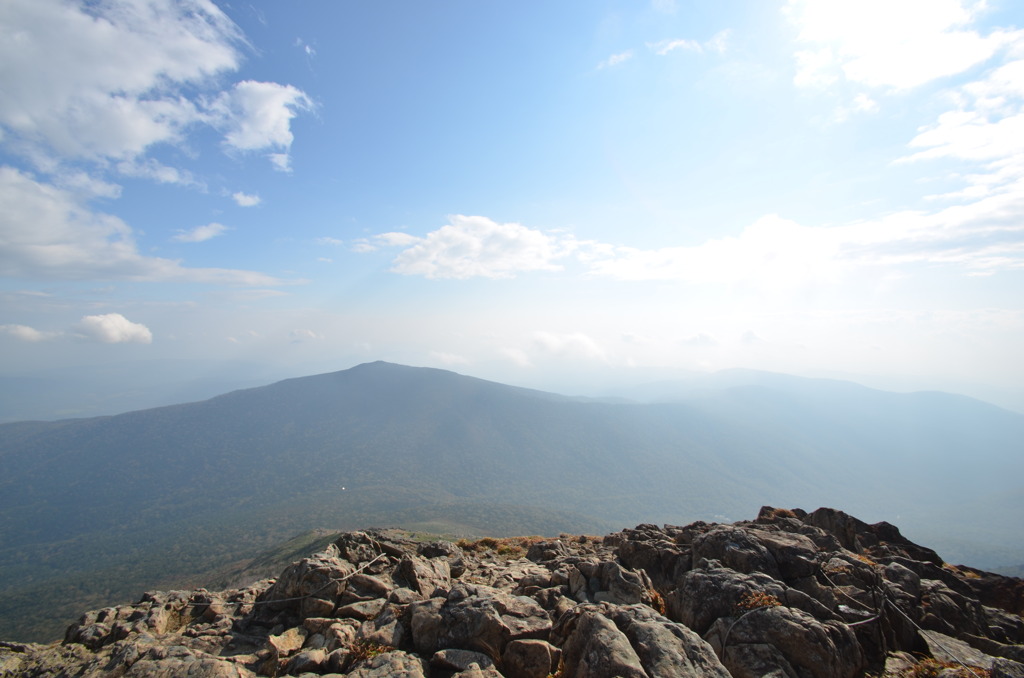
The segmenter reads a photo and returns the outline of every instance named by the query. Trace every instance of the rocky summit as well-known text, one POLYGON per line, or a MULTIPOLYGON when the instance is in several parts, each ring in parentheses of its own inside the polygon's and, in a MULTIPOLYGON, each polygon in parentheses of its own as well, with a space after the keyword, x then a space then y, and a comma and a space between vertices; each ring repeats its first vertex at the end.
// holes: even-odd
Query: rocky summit
POLYGON ((68 629, 63 642, 47 645, 0 642, 0 676, 220 677, 306 675, 547 678, 735 677, 852 678, 859 676, 957 676, 1024 677, 1024 581, 944 563, 934 551, 910 542, 890 523, 869 524, 827 507, 811 512, 764 507, 755 520, 730 524, 694 523, 684 527, 644 525, 602 537, 483 539, 473 542, 418 542, 392 529, 344 533, 326 551, 292 563, 276 578, 229 591, 147 592, 138 603, 88 612, 68 629))

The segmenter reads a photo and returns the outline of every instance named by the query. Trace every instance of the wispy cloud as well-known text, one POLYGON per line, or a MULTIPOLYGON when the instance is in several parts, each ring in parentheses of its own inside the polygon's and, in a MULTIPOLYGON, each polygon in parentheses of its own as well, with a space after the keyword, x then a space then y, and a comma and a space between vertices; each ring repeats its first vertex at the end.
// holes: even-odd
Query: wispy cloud
POLYGON ((92 210, 80 194, 38 181, 27 174, 10 167, 0 167, 0 203, 6 207, 0 211, 0 229, 5 243, 0 250, 0 275, 40 280, 124 279, 146 281, 183 281, 241 285, 272 286, 288 283, 260 272, 215 268, 187 268, 177 261, 141 255, 135 243, 133 231, 124 221, 112 215, 92 210))
POLYGON ((680 49, 698 52, 704 51, 699 42, 694 40, 682 39, 676 39, 674 40, 665 40, 654 43, 647 43, 647 47, 652 50, 657 54, 663 56, 673 51, 680 49))
POLYGON ((236 203, 238 205, 242 207, 249 207, 258 206, 262 201, 259 195, 253 194, 247 194, 243 192, 236 192, 232 194, 232 198, 236 203))
POLYGON ((183 230, 171 238, 177 242, 194 243, 207 241, 222 234, 230 228, 220 223, 213 222, 209 224, 198 226, 188 230, 183 230))
POLYGON ((622 52, 614 54, 599 63, 597 67, 599 70, 616 66, 627 61, 633 57, 633 50, 627 50, 622 52))
POLYGON ((38 330, 29 326, 14 324, 0 325, 0 332, 14 337, 20 340, 33 343, 45 341, 61 335, 57 332, 47 332, 38 330))
POLYGON ((956 103, 955 107, 939 116, 936 122, 921 129, 909 145, 913 152, 901 159, 904 164, 939 159, 950 159, 967 163, 974 170, 965 173, 966 188, 941 197, 957 200, 977 198, 1004 193, 1019 194, 1024 191, 1024 58, 1009 62, 990 72, 983 78, 960 87, 951 98, 956 103))
POLYGON ((306 342, 322 340, 324 337, 319 333, 309 329, 302 328, 300 329, 294 329, 289 332, 289 341, 294 344, 306 343, 306 342))
POLYGON ((672 39, 646 43, 647 47, 658 55, 663 56, 677 50, 689 51, 699 53, 712 52, 722 54, 727 50, 729 37, 732 34, 730 30, 726 29, 717 33, 709 40, 702 42, 690 39, 672 39))

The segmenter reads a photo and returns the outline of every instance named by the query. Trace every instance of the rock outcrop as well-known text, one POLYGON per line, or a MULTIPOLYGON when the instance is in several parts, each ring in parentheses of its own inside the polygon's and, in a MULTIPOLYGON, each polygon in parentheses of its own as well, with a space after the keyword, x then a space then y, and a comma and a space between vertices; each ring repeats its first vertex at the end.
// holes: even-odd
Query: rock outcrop
POLYGON ((830 508, 809 513, 764 507, 757 519, 728 525, 696 523, 683 527, 643 525, 604 537, 485 539, 475 542, 415 542, 390 531, 347 532, 325 551, 292 564, 277 578, 230 591, 147 592, 138 603, 88 612, 68 629, 63 642, 47 645, 0 643, 0 676, 220 677, 345 675, 358 677, 659 678, 784 676, 790 678, 854 678, 860 676, 958 676, 1024 677, 1024 619, 1020 618, 1022 581, 943 563, 935 552, 906 540, 890 523, 870 525, 830 508))

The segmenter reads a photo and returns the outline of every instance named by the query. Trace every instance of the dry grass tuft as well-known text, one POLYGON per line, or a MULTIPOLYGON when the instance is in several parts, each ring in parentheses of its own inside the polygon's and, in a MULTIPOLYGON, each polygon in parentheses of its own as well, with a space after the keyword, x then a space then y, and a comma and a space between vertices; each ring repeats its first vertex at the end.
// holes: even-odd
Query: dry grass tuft
POLYGON ((743 612, 760 608, 781 606, 782 604, 776 596, 760 591, 755 591, 743 594, 736 606, 739 611, 743 612))

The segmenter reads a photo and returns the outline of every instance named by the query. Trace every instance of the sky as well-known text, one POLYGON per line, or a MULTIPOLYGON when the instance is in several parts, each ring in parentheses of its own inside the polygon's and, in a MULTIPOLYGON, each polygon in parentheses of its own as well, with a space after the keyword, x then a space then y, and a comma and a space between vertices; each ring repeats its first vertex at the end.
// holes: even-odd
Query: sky
POLYGON ((165 361, 246 361, 294 377, 380 359, 572 393, 608 383, 741 367, 806 375, 840 375, 923 388, 1024 397, 1024 9, 1012 0, 562 1, 416 1, 4 0, 0 5, 0 374, 165 361))

